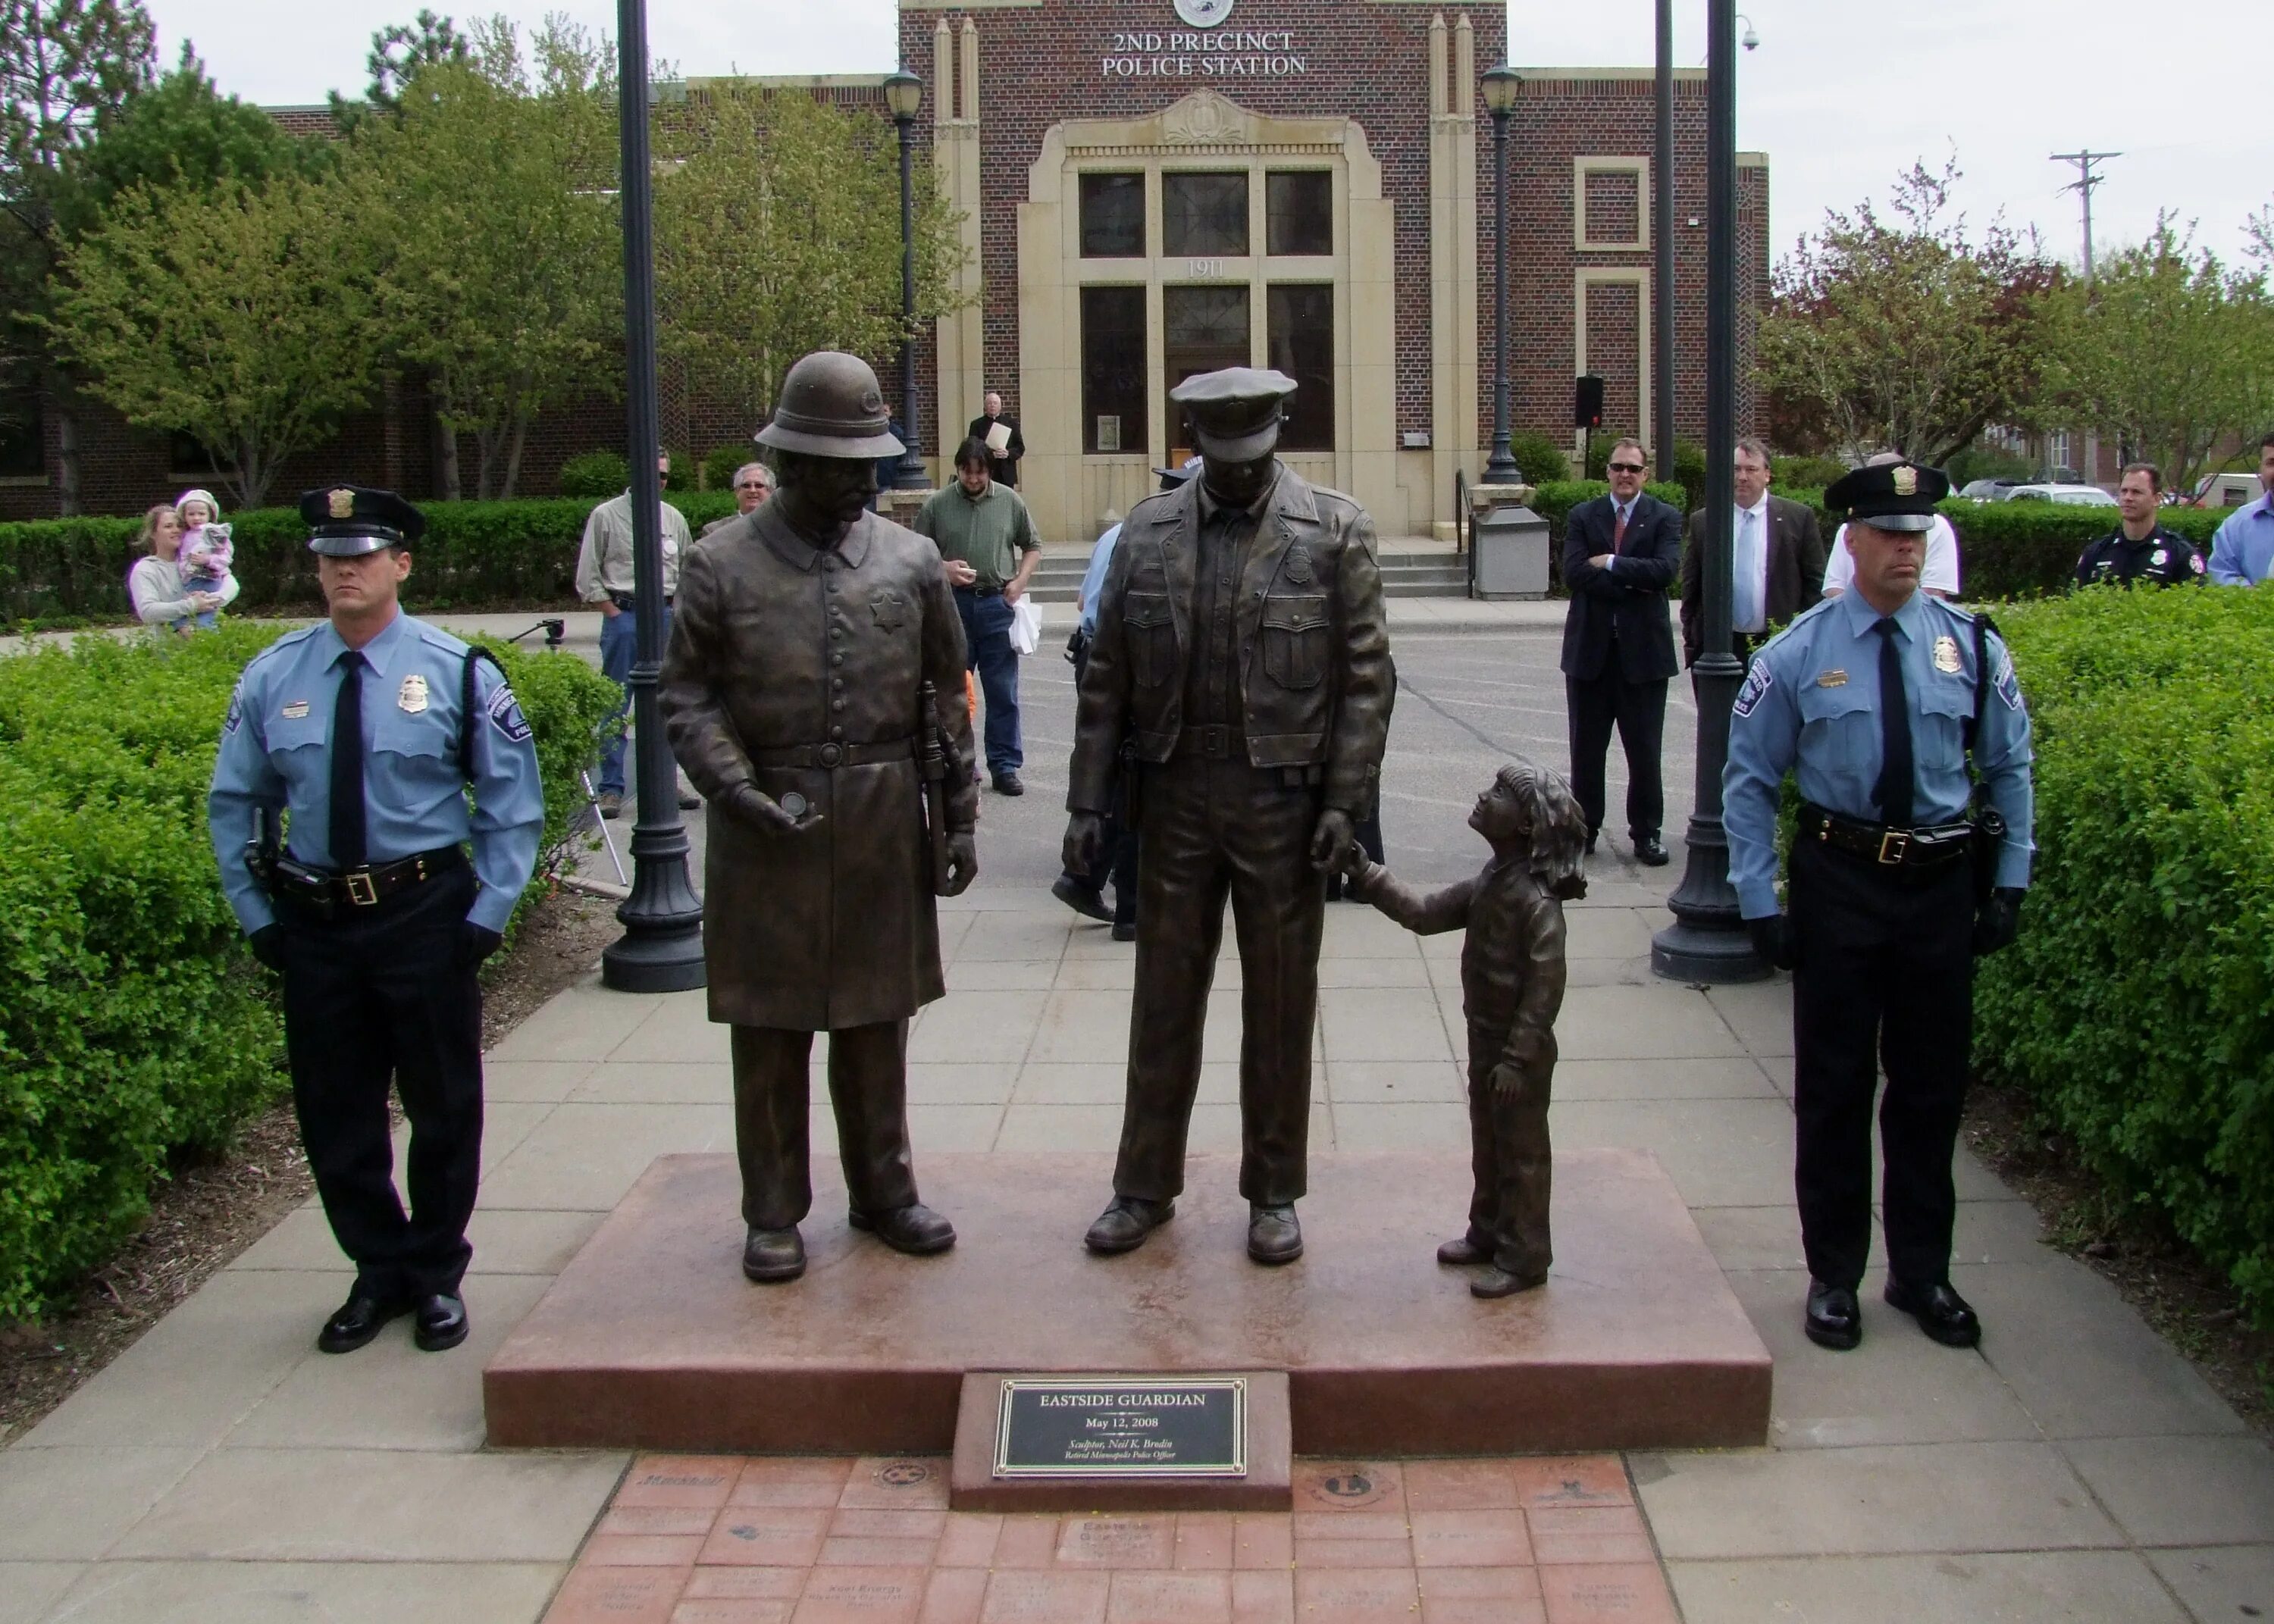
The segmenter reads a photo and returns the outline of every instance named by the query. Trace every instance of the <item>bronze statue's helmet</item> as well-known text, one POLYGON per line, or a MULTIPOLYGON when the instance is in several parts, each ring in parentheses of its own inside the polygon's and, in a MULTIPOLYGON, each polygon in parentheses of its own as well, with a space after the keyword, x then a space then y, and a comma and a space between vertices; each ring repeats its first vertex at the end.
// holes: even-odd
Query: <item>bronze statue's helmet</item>
POLYGON ((890 431, 890 417, 877 376, 870 365, 855 355, 824 350, 800 358, 788 371, 772 421, 755 436, 757 444, 784 451, 828 458, 869 460, 900 456, 906 447, 890 431))

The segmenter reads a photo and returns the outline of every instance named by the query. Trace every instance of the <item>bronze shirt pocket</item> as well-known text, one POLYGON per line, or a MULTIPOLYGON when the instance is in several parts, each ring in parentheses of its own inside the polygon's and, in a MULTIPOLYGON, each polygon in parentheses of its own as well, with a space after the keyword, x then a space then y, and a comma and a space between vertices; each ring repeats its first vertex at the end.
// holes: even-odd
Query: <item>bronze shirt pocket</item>
POLYGON ((1170 680, 1177 665, 1173 619, 1167 594, 1131 590, 1123 597, 1123 618, 1128 661, 1134 682, 1142 688, 1158 687, 1170 680))
POLYGON ((1272 680, 1284 689, 1307 689, 1316 686, 1325 678, 1331 625, 1325 597, 1276 597, 1267 601, 1262 618, 1265 671, 1272 680))

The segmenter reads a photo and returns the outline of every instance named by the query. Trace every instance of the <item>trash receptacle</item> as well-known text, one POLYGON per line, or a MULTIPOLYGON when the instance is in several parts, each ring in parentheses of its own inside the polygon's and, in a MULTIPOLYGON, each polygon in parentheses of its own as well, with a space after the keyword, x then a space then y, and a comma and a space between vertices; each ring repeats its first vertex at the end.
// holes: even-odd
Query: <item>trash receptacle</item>
POLYGON ((1472 597, 1481 600, 1542 599, 1549 594, 1548 521, 1525 506, 1501 506, 1478 516, 1472 523, 1474 553, 1472 597))

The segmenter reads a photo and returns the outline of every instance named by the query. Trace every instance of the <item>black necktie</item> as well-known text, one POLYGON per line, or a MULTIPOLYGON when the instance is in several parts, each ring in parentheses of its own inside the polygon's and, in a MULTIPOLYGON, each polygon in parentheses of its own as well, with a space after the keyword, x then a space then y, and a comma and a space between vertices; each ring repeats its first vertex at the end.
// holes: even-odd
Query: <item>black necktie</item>
POLYGON ((1883 752, 1882 771, 1874 792, 1886 825, 1907 829, 1914 823, 1914 765, 1911 732, 1894 619, 1883 617, 1875 626, 1882 640, 1879 659, 1879 705, 1883 752))
POLYGON ((333 867, 344 870, 363 868, 366 861, 366 808, 365 795, 365 741, 362 724, 361 680, 366 662, 359 652, 350 650, 341 658, 341 684, 336 696, 333 725, 329 794, 329 851, 333 867))

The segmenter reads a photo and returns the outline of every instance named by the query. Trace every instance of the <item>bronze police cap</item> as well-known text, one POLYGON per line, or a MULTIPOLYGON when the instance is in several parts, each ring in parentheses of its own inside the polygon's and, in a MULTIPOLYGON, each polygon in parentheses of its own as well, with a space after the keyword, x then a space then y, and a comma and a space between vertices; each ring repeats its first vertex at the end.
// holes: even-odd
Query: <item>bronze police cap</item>
POLYGON ((1285 400, 1298 387, 1293 379, 1274 370, 1237 366, 1188 378, 1171 391, 1170 398, 1186 409, 1201 451, 1209 456, 1233 462, 1252 461, 1269 453, 1276 445, 1285 400))
POLYGON ((804 356, 790 368, 771 422, 754 437, 758 444, 779 450, 830 458, 867 460, 902 455, 906 447, 890 432, 890 417, 876 375, 866 361, 844 352, 823 351, 804 356))

